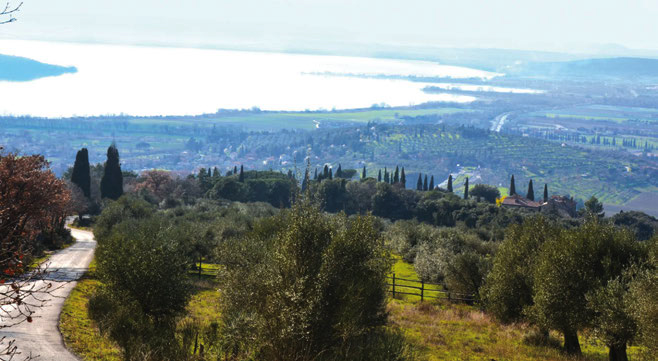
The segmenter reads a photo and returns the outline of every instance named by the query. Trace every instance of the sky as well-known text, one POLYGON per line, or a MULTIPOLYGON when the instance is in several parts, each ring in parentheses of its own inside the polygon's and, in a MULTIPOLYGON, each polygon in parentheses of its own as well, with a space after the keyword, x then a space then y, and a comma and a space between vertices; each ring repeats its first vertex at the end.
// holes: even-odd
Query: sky
POLYGON ((624 52, 624 48, 658 50, 658 1, 654 0, 184 0, 25 0, 17 22, 0 26, 0 38, 162 45, 195 47, 264 48, 320 48, 339 49, 371 44, 384 46, 445 47, 475 47, 555 51, 577 53, 604 51, 624 52))

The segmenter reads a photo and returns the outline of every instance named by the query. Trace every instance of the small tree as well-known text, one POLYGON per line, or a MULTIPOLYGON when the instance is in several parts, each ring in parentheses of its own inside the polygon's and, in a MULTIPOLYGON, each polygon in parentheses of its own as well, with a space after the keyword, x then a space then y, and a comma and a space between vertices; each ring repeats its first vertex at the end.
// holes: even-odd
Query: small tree
POLYGON ((514 175, 512 175, 511 178, 510 182, 509 195, 511 196, 516 194, 515 186, 515 182, 514 175))
POLYGON ((243 183, 245 178, 244 177, 244 168, 242 164, 240 168, 239 178, 239 182, 243 183))
POLYGON ((476 184, 470 191, 470 195, 479 198, 481 197, 490 203, 495 203, 496 199, 500 197, 500 191, 495 187, 483 184, 476 184))
POLYGON ((416 190, 421 191, 423 190, 423 187, 422 174, 419 174, 417 182, 417 185, 416 190))
POLYGON ((395 184, 399 183, 400 179, 399 171, 399 167, 397 165, 395 171, 393 181, 394 185, 395 184))
POLYGON ((435 186, 434 185, 434 179, 433 174, 430 179, 429 188, 429 190, 433 190, 435 186))
POLYGON ((119 153, 115 143, 114 143, 107 149, 107 159, 104 168, 104 174, 102 178, 100 186, 101 190, 101 198, 109 198, 115 200, 119 198, 123 193, 123 177, 119 161, 119 153))
POLYGON ((428 179, 427 175, 424 176, 423 187, 423 191, 427 191, 429 186, 428 183, 428 179))
POLYGON ((366 179, 367 176, 366 167, 364 164, 362 171, 362 177, 360 178, 365 179, 366 179))
POLYGON ((82 191, 85 197, 90 198, 91 194, 91 188, 90 190, 91 183, 90 168, 88 156, 88 152, 87 148, 83 148, 77 152, 76 157, 71 176, 71 182, 78 186, 82 191))
POLYGON ((527 194, 526 198, 532 201, 536 200, 535 199, 534 194, 533 184, 532 179, 529 181, 527 194))
POLYGON ((602 203, 598 201, 598 199, 594 196, 593 195, 590 199, 585 202, 585 214, 592 217, 602 218, 606 215, 603 211, 604 208, 602 203))
POLYGON ((452 193, 453 191, 453 179, 451 174, 450 173, 448 180, 447 187, 447 191, 452 193))
POLYGON ((406 188, 406 179, 405 170, 403 166, 401 170, 400 182, 402 186, 402 188, 406 188))
POLYGON ((466 177, 464 185, 464 199, 468 199, 469 195, 469 179, 470 178, 466 177))
POLYGON ((548 202, 548 191, 547 184, 545 184, 544 189, 543 196, 543 200, 544 202, 548 202))
POLYGON ((381 182, 382 180, 382 174, 381 169, 379 169, 378 174, 378 182, 381 182))

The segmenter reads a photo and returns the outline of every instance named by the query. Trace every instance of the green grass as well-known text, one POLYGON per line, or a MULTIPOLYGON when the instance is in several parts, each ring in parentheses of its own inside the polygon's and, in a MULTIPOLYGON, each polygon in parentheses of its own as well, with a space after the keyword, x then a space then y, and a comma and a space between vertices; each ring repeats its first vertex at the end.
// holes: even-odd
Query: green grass
MULTIPOLYGON (((407 339, 419 350, 421 359, 429 361, 448 360, 501 360, 518 361, 545 360, 566 361, 575 359, 565 356, 560 349, 561 337, 558 333, 551 332, 551 341, 549 345, 539 346, 529 341, 534 331, 529 325, 524 324, 502 325, 474 306, 450 302, 445 299, 419 303, 419 298, 412 299, 406 298, 397 299, 390 298, 388 305, 391 325, 402 329, 407 339)), ((580 338, 583 355, 582 361, 607 361, 607 348, 588 334, 582 333, 580 338)), ((408 279, 419 279, 412 266, 398 258, 392 270, 408 279)), ((629 359, 636 360, 640 352, 638 348, 632 346, 629 350, 629 359)))

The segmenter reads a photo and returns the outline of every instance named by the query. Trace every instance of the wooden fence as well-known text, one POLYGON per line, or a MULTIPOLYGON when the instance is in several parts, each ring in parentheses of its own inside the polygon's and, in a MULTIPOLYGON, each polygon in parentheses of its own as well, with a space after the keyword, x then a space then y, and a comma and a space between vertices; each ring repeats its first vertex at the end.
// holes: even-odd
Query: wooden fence
POLYGON ((427 299, 443 299, 471 303, 475 301, 474 295, 447 291, 444 290, 442 285, 433 283, 396 277, 395 272, 392 275, 387 277, 390 281, 388 290, 394 298, 397 295, 406 295, 419 297, 421 302, 427 299))

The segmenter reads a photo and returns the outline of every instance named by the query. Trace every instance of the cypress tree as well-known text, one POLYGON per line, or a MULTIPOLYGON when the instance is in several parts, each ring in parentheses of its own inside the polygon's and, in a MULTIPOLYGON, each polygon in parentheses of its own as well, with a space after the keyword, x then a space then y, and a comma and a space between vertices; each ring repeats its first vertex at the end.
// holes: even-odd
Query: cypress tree
POLYGON ((308 185, 310 180, 309 168, 307 167, 305 171, 304 180, 303 178, 302 187, 302 192, 306 191, 308 189, 308 185))
POLYGON ((534 192, 532 179, 529 181, 527 194, 526 198, 532 201, 536 200, 535 199, 534 196, 534 192))
POLYGON ((453 179, 451 174, 450 173, 448 180, 447 188, 448 192, 453 192, 453 179))
POLYGON ((333 178, 333 170, 331 169, 329 169, 329 179, 332 180, 333 178))
POLYGON ((77 185, 82 191, 86 198, 90 198, 90 185, 91 181, 90 176, 90 169, 88 157, 88 152, 87 148, 83 148, 77 152, 75 161, 71 177, 71 182, 77 185))
POLYGON ((342 170, 340 162, 339 165, 335 175, 336 175, 337 178, 341 178, 342 176, 342 170))
POLYGON ((390 176, 388 172, 386 167, 385 166, 384 177, 384 182, 388 184, 389 182, 389 178, 390 176))
POLYGON ((467 176, 464 184, 465 186, 464 195, 464 199, 468 199, 469 183, 469 179, 467 176))
POLYGON ((234 166, 233 172, 234 176, 236 174, 238 174, 237 167, 238 166, 234 166))
POLYGON ((381 182, 382 180, 382 174, 381 169, 379 169, 378 176, 378 182, 381 182))
POLYGON ((423 188, 423 190, 426 191, 428 190, 428 178, 426 174, 424 177, 423 188))
POLYGON ((395 185, 395 183, 399 183, 400 179, 399 174, 399 168, 397 165, 395 170, 393 182, 395 185))
POLYGON ((239 178, 239 182, 244 182, 244 172, 243 165, 241 165, 240 169, 239 178))
POLYGON ((119 160, 119 153, 115 143, 112 144, 107 151, 107 159, 104 168, 104 174, 101 180, 100 189, 101 187, 101 198, 109 198, 115 200, 119 198, 123 193, 123 178, 119 160))
POLYGON ((417 184, 417 188, 415 188, 419 191, 422 191, 423 187, 422 176, 423 175, 419 173, 417 184))
POLYGON ((314 176, 314 178, 312 179, 317 180, 318 178, 318 171, 316 166, 314 176))
POLYGON ((406 177, 404 168, 403 166, 401 170, 400 183, 401 183, 403 188, 406 188, 406 177))
POLYGON ((328 165, 325 165, 323 171, 323 179, 328 179, 329 177, 329 169, 328 165))
POLYGON ((515 186, 515 182, 514 175, 512 175, 511 178, 510 184, 509 195, 511 196, 516 194, 515 186))
POLYGON ((543 196, 544 202, 547 202, 548 200, 548 191, 547 184, 545 184, 544 189, 543 196))
POLYGON ((362 179, 366 179, 367 174, 366 170, 366 166, 364 164, 362 171, 362 179))
POLYGON ((221 175, 217 167, 214 167, 212 177, 215 178, 219 178, 221 175))
POLYGON ((432 174, 429 185, 429 190, 433 190, 434 188, 434 178, 432 174))

